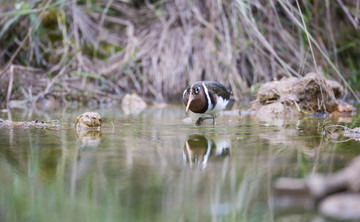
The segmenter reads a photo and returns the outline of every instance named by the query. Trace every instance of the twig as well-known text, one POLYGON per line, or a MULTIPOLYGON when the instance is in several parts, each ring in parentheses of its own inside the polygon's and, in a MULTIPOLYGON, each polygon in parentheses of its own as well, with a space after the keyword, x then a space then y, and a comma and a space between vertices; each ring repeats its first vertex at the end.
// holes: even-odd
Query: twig
POLYGON ((330 38, 330 39, 332 46, 333 53, 336 66, 337 64, 338 66, 338 59, 336 51, 336 43, 332 26, 332 20, 330 12, 330 0, 326 0, 326 12, 327 22, 326 22, 330 38))
MULTIPOLYGON (((351 15, 343 3, 342 0, 337 0, 338 3, 343 10, 346 15, 356 30, 357 28, 358 30, 358 25, 357 23, 351 15)), ((357 3, 357 7, 358 9, 358 4, 359 0, 357 3)))
MULTIPOLYGON (((72 3, 72 12, 74 25, 73 30, 75 39, 75 43, 76 49, 75 51, 77 51, 76 56, 79 63, 78 70, 79 72, 82 66, 83 68, 82 52, 80 49, 80 45, 79 30, 79 26, 78 28, 79 23, 78 18, 76 13, 77 7, 76 0, 73 0, 72 3)), ((85 80, 85 77, 84 78, 85 80)))
POLYGON ((315 69, 317 74, 319 74, 318 67, 317 69, 317 64, 314 52, 313 50, 311 40, 310 42, 309 32, 308 32, 306 24, 298 2, 298 0, 296 0, 297 5, 301 19, 303 24, 304 30, 304 31, 306 34, 308 41, 309 45, 312 55, 315 69))
POLYGON ((104 20, 110 7, 112 4, 113 0, 109 0, 107 3, 105 8, 101 15, 101 18, 99 24, 99 31, 102 25, 103 27, 104 20))
POLYGON ((10 77, 8 86, 7 97, 6 101, 7 107, 10 99, 13 83, 14 67, 12 64, 10 67, 10 77))
POLYGON ((360 0, 358 0, 356 4, 355 19, 356 24, 358 24, 358 18, 359 12, 360 0))

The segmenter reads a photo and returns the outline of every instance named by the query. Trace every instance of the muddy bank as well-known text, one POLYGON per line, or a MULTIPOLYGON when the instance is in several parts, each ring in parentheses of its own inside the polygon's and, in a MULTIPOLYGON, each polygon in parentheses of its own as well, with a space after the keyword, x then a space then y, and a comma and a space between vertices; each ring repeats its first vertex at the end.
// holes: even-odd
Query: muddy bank
MULTIPOLYGON (((0 118, 0 127, 9 127, 30 128, 51 128, 49 129, 56 128, 71 128, 73 127, 66 126, 63 124, 58 120, 42 121, 43 120, 25 121, 19 121, 19 122, 8 120, 4 120, 0 118)), ((77 131, 83 131, 95 129, 99 129, 100 128, 102 123, 102 119, 100 115, 98 113, 92 112, 85 112, 77 117, 74 124, 77 131)))
MULTIPOLYGON (((85 112, 77 117, 74 124, 75 128, 76 137, 81 141, 83 147, 87 146, 88 147, 95 147, 99 145, 102 136, 101 127, 103 121, 101 117, 98 113, 92 112, 85 112)), ((74 128, 62 123, 58 120, 43 121, 39 120, 29 121, 25 121, 17 122, 9 120, 4 120, 0 118, 0 127, 13 128, 17 128, 40 129, 63 129, 67 130, 70 129, 74 129, 74 128)))
POLYGON ((263 84, 259 89, 257 93, 256 98, 251 104, 251 110, 255 111, 256 116, 287 116, 303 114, 323 113, 327 114, 350 113, 352 112, 352 106, 349 104, 341 100, 345 93, 345 89, 337 82, 332 80, 327 80, 315 73, 309 73, 302 78, 291 77, 289 78, 284 78, 278 81, 274 81, 263 84))
POLYGON ((59 128, 61 127, 61 123, 57 120, 46 121, 36 120, 32 121, 16 122, 9 120, 4 120, 0 118, 0 127, 12 127, 31 128, 59 128))

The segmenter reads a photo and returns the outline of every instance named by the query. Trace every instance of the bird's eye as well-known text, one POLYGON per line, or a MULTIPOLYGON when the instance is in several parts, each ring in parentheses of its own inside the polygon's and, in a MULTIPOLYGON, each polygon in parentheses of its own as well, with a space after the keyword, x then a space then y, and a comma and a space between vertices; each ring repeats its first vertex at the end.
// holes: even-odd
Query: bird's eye
POLYGON ((197 95, 199 93, 200 89, 200 87, 196 87, 195 92, 197 95))

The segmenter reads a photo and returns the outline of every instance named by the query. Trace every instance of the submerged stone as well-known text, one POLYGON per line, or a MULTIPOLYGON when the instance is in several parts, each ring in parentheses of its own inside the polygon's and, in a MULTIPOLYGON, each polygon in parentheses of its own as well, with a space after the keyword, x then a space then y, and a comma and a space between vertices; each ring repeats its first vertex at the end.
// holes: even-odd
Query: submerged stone
POLYGON ((102 123, 101 115, 95 112, 86 112, 77 117, 75 124, 75 127, 78 128, 89 128, 100 127, 102 123))

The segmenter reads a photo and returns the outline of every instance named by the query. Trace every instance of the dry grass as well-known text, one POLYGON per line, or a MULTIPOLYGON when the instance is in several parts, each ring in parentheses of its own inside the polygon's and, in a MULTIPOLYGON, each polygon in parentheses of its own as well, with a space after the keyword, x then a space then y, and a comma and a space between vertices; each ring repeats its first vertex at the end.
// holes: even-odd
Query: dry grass
MULTIPOLYGON (((137 92, 148 98, 158 101, 179 100, 183 89, 191 82, 205 79, 219 81, 232 88, 235 99, 241 99, 244 94, 250 91, 250 87, 258 83, 280 78, 284 76, 301 76, 313 70, 357 87, 360 79, 357 75, 359 56, 355 49, 359 47, 358 21, 359 1, 326 1, 318 2, 274 0, 268 1, 253 0, 215 1, 188 1, 184 0, 166 1, 97 1, 93 3, 89 1, 50 0, 46 2, 34 3, 1 3, 0 12, 0 101, 5 102, 14 99, 25 99, 33 103, 47 96, 54 96, 65 102, 93 98, 99 102, 115 100, 127 92, 137 92)), ((357 98, 356 92, 352 95, 357 98)))

